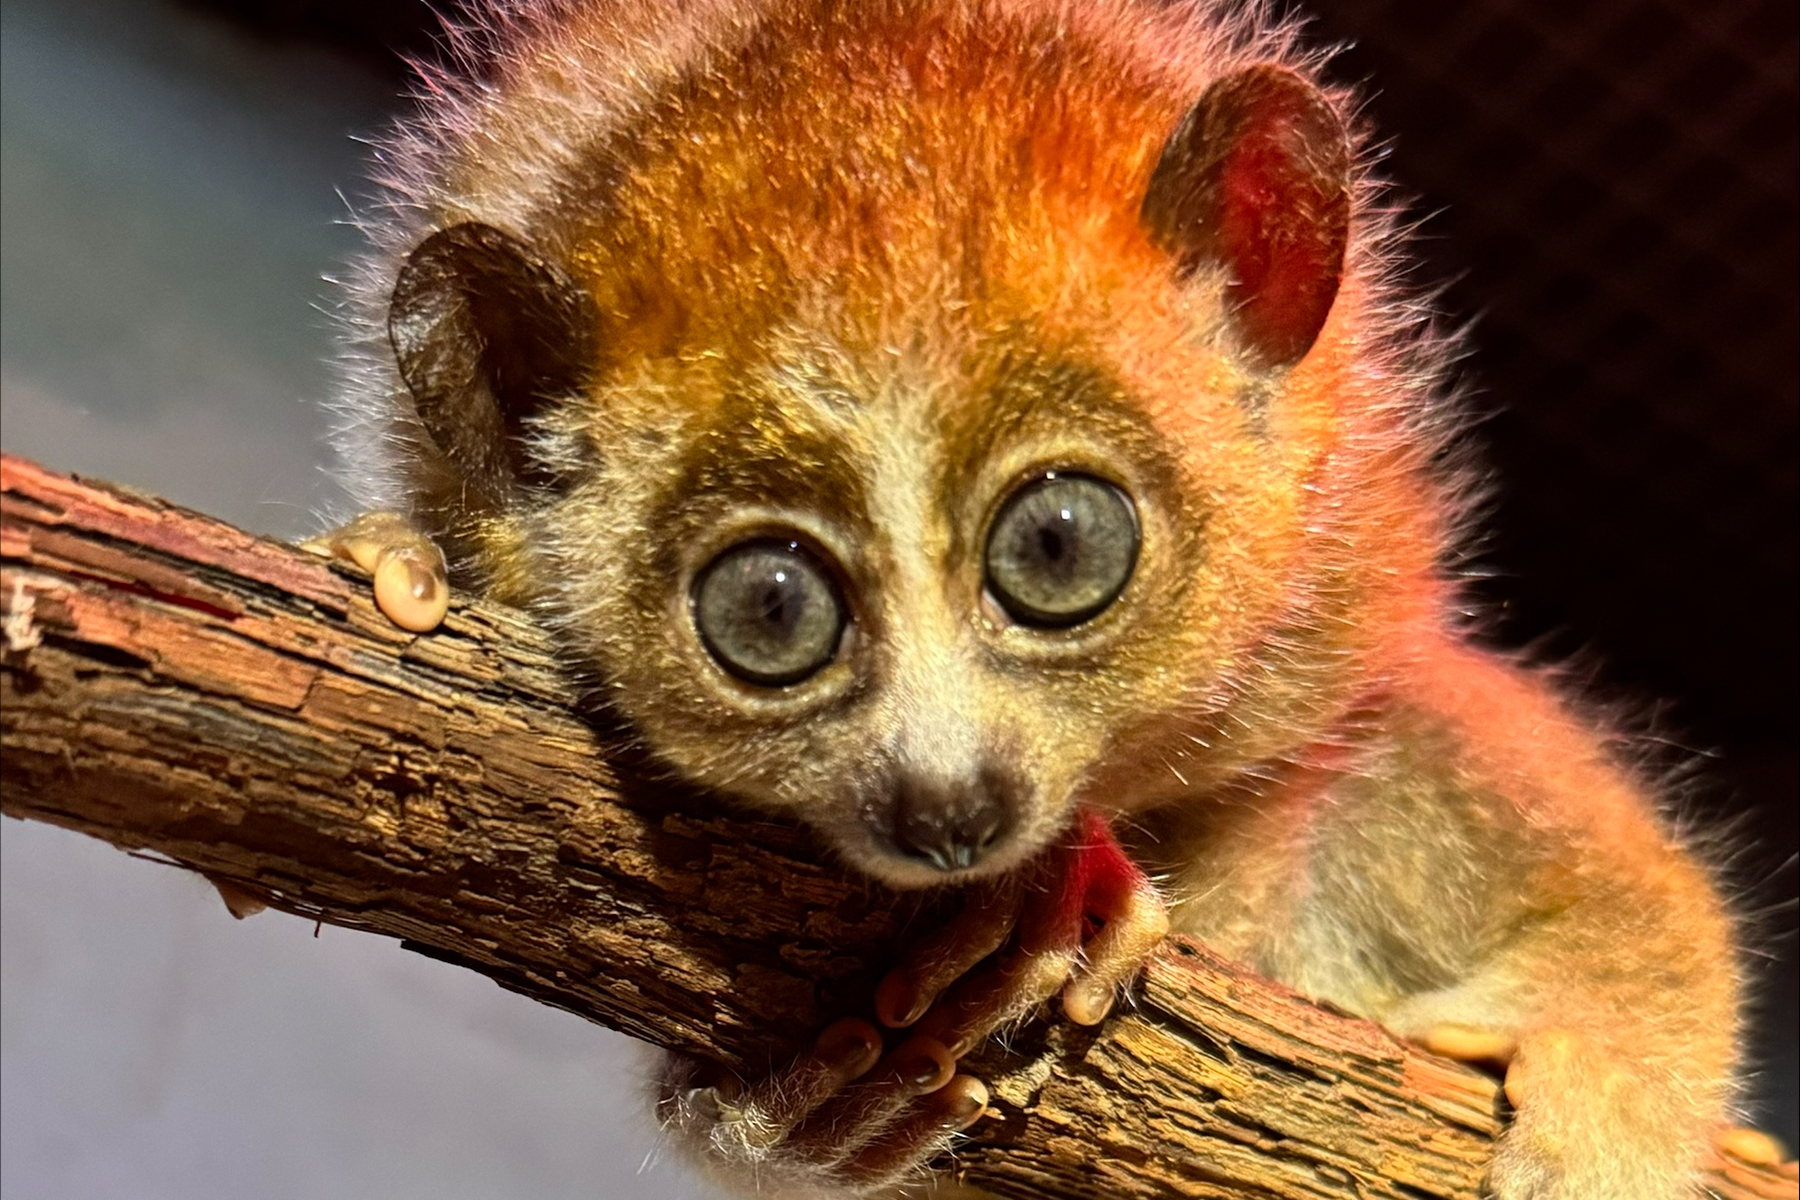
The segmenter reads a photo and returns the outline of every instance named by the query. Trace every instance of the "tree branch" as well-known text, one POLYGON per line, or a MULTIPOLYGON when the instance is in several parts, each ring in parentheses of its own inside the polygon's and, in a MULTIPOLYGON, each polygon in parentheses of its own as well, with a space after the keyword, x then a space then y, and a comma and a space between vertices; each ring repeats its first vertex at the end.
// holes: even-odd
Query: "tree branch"
MULTIPOLYGON (((439 633, 408 636, 377 615, 356 573, 148 497, 70 480, 10 456, 0 462, 0 598, 4 598, 4 813, 57 824, 191 867, 280 909, 404 939, 403 945, 484 973, 506 987, 640 1038, 761 1074, 832 1016, 866 1009, 872 975, 910 924, 938 919, 928 902, 885 892, 819 861, 802 829, 739 815, 698 794, 621 784, 590 725, 575 715, 546 640, 518 611, 459 601, 439 633)), ((971 1065, 993 1088, 995 1113, 957 1160, 968 1181, 1009 1197, 1472 1197, 1500 1119, 1494 1081, 1405 1045, 1374 1025, 1329 1013, 1178 938, 1148 967, 1133 1006, 1095 1031, 1044 1021, 971 1065)), ((1712 1184, 1723 1197, 1795 1197, 1793 1180, 1736 1159, 1717 1163, 1712 1184)))

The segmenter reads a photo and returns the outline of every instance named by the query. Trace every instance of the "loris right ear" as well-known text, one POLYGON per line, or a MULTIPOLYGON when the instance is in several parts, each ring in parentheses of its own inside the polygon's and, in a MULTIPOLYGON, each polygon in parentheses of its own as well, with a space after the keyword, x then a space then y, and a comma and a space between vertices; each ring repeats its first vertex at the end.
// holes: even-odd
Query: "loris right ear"
POLYGON ((1142 202, 1141 219, 1152 238, 1175 258, 1177 270, 1186 275, 1208 264, 1225 269, 1230 319, 1241 344, 1261 367, 1283 367, 1299 360, 1311 348, 1331 309, 1342 276, 1348 239, 1351 185, 1351 155, 1348 135, 1329 99, 1301 74, 1273 64, 1242 69, 1215 82, 1183 119, 1165 145, 1142 202))
POLYGON ((534 466, 522 441, 527 419, 549 400, 580 388, 592 364, 597 315, 591 298, 567 273, 515 237, 484 224, 469 221, 432 234, 409 255, 399 273, 389 306, 388 331, 401 377, 412 394, 420 422, 467 487, 467 497, 482 507, 500 509, 515 486, 548 483, 541 468, 534 466))

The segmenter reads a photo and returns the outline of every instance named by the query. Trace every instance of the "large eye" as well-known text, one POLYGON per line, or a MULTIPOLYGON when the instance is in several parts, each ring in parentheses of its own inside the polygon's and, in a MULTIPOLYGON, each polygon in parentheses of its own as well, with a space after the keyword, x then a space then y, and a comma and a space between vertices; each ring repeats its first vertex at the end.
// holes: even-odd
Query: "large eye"
POLYGON ((1052 472, 1015 492, 1003 505, 989 533, 985 563, 988 588, 1010 615, 1020 623, 1048 627, 1069 627, 1097 616, 1122 593, 1133 571, 1139 546, 1138 522, 1133 504, 1119 488, 1090 476, 1052 472))
POLYGON ((753 541, 728 549, 707 565, 695 580, 692 604, 695 622, 704 645, 719 663, 733 674, 752 683, 775 687, 797 683, 813 675, 835 657, 845 622, 844 607, 831 581, 819 565, 793 542, 753 541))

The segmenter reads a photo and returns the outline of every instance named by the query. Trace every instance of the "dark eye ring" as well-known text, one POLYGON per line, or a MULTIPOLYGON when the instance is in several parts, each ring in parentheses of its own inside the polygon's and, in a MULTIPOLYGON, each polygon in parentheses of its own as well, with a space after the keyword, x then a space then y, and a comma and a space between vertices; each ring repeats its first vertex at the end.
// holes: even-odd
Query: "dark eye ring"
POLYGON ((1044 628, 1066 628, 1091 620, 1107 609, 1122 594, 1134 571, 1141 538, 1135 505, 1120 487, 1094 476, 1051 470, 1008 496, 990 527, 984 559, 986 588, 1017 623, 1044 628))
POLYGON ((836 658, 848 617, 836 584, 823 566, 796 541, 767 538, 740 543, 718 554, 695 576, 690 603, 695 628, 705 648, 726 671, 747 682, 768 687, 792 686, 814 675, 836 658))

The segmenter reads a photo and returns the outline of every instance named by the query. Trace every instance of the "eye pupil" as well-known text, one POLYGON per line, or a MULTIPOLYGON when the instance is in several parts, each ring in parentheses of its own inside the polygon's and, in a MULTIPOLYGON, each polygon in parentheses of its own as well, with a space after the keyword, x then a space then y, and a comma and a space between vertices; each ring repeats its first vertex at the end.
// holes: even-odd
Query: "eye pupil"
POLYGON ((844 607, 827 573, 795 544, 758 540, 733 547, 715 558, 696 578, 691 604, 696 627, 706 648, 727 671, 747 681, 767 686, 785 686, 801 682, 834 659, 845 622, 844 607))
POLYGON ((1050 473, 1009 496, 990 529, 985 561, 988 589, 1013 618, 1023 624, 1054 628, 1077 625, 1099 615, 1120 595, 1134 570, 1139 540, 1135 508, 1120 488, 1090 476, 1050 473))

